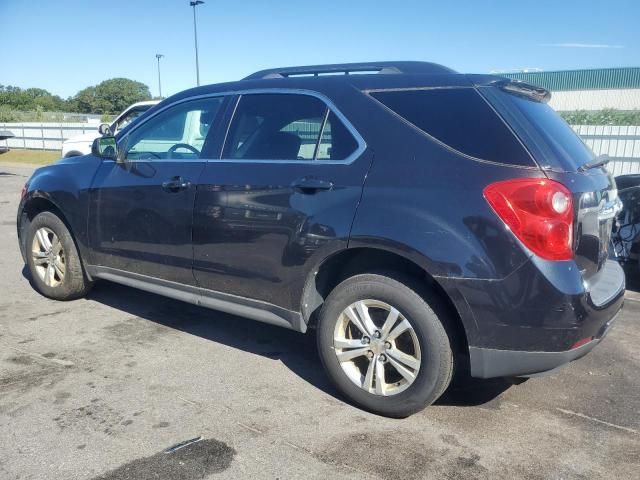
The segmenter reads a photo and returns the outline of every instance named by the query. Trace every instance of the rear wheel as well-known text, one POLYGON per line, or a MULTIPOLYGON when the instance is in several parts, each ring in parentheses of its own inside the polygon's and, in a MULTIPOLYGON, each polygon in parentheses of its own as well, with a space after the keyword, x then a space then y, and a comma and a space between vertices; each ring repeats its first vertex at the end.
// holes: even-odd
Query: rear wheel
POLYGON ((33 219, 29 226, 26 240, 27 260, 33 283, 37 290, 47 297, 59 300, 70 300, 84 296, 92 286, 91 282, 87 279, 82 268, 79 253, 68 229, 62 220, 51 212, 42 212, 33 219))
POLYGON ((349 278, 336 287, 325 301, 319 317, 318 346, 321 358, 330 378, 339 390, 354 403, 370 411, 392 417, 405 417, 428 406, 440 397, 450 383, 453 372, 453 356, 450 339, 441 320, 408 280, 399 281, 389 276, 378 274, 364 274, 349 278))

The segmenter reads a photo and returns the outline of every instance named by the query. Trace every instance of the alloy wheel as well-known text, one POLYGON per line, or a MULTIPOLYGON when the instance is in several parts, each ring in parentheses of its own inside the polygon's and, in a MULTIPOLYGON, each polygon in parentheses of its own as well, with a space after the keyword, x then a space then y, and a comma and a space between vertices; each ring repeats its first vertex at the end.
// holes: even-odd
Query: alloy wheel
POLYGON ((418 338, 411 324, 395 307, 378 300, 368 299, 357 301, 344 309, 337 321, 334 333, 334 350, 342 368, 349 379, 359 387, 370 393, 381 396, 392 396, 405 390, 416 380, 421 364, 421 353, 418 338))
POLYGON ((32 255, 34 267, 36 272, 42 281, 49 287, 56 287, 63 282, 66 268, 64 250, 61 242, 57 235, 49 228, 43 227, 36 231, 32 244, 32 255))

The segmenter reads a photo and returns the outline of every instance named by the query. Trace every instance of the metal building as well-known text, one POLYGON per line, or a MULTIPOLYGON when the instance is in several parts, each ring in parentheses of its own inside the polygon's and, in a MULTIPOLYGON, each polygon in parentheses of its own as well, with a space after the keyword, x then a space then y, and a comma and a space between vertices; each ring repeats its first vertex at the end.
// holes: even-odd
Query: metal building
MULTIPOLYGON (((506 77, 519 80, 545 88, 552 92, 550 105, 559 112, 594 112, 611 109, 625 112, 640 111, 640 67, 589 69, 579 70, 522 72, 501 74, 506 77)), ((575 118, 570 119, 573 128, 596 154, 609 156, 613 159, 607 167, 615 175, 640 173, 640 125, 634 120, 620 124, 613 120, 604 121, 600 116, 600 123, 594 123, 596 116, 591 119, 583 118, 581 123, 575 118)))
POLYGON ((550 105, 558 111, 599 110, 607 109, 628 110, 640 110, 640 67, 625 67, 621 68, 586 69, 578 70, 548 71, 508 73, 500 73, 501 76, 519 80, 535 85, 543 87, 552 92, 550 105))

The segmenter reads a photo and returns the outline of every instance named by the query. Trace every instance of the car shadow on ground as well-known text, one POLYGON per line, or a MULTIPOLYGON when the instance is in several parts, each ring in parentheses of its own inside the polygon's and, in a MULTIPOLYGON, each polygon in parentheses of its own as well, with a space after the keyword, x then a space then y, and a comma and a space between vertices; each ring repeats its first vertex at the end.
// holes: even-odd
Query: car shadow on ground
MULTIPOLYGON (((247 352, 279 361, 294 373, 320 390, 340 400, 344 400, 332 385, 321 367, 320 359, 317 353, 315 331, 311 330, 304 334, 229 314, 208 309, 106 281, 99 281, 87 298, 145 320, 247 352)), ((478 406, 491 402, 517 382, 512 379, 479 380, 463 375, 456 380, 445 394, 437 401, 436 405, 447 406, 478 406)), ((22 274, 30 280, 29 273, 25 266, 22 274)))
POLYGON ((102 281, 97 283, 87 298, 128 313, 133 316, 208 340, 250 353, 279 361, 296 374, 316 387, 334 396, 338 395, 322 372, 315 345, 315 336, 312 331, 308 336, 294 331, 209 309, 109 282, 102 281))
MULTIPOLYGON (((317 388, 339 399, 340 395, 331 384, 320 366, 320 362, 315 343, 315 330, 310 330, 304 334, 240 317, 207 309, 142 291, 107 282, 99 282, 90 294, 88 298, 138 317, 193 335, 251 353, 280 361, 294 373, 317 388)), ((460 379, 438 400, 437 405, 460 406, 477 406, 490 402, 516 383, 511 379, 501 379, 485 380, 466 378, 460 379)))
POLYGON ((484 406, 494 403, 498 398, 502 394, 510 388, 525 382, 528 379, 520 378, 502 378, 484 379, 472 378, 466 373, 462 373, 455 379, 447 390, 435 403, 434 405, 463 407, 484 406))

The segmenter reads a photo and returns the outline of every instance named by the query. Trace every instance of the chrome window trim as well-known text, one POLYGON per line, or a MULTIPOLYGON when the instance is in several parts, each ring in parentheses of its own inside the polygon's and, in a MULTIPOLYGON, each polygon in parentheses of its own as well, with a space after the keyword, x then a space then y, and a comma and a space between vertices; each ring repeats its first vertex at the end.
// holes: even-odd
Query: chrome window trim
POLYGON ((320 128, 318 140, 315 147, 313 157, 313 161, 317 160, 318 152, 319 154, 320 147, 328 119, 330 115, 331 110, 328 106, 322 121, 321 128, 320 128))
POLYGON ((255 159, 200 158, 195 160, 167 159, 126 160, 130 162, 196 162, 219 163, 261 163, 313 165, 332 165, 341 164, 348 165, 352 163, 363 154, 368 146, 360 134, 346 117, 326 95, 312 90, 288 88, 255 88, 251 89, 232 90, 221 92, 217 92, 199 95, 184 98, 165 106, 154 113, 143 121, 132 127, 125 137, 129 135, 153 118, 167 109, 186 102, 215 97, 238 96, 233 112, 228 124, 221 152, 224 152, 230 127, 234 119, 237 107, 242 96, 254 94, 292 94, 312 96, 322 101, 340 120, 355 139, 358 146, 348 157, 342 160, 291 160, 255 159))

